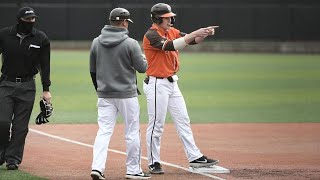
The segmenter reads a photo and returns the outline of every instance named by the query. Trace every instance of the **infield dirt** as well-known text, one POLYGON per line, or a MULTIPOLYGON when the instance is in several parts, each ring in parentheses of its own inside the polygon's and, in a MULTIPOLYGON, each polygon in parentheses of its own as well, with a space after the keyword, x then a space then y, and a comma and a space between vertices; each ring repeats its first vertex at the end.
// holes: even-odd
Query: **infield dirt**
MULTIPOLYGON (((193 124, 192 127, 197 146, 201 149, 202 153, 210 157, 220 159, 220 166, 230 169, 231 174, 215 174, 213 175, 226 179, 277 179, 281 180, 304 179, 320 179, 320 123, 215 123, 211 124, 193 124)), ((71 143, 47 137, 33 132, 29 132, 26 142, 24 159, 20 167, 21 170, 39 176, 54 180, 75 180, 90 179, 90 175, 92 158, 92 148, 71 143)), ((93 145, 98 125, 43 125, 39 126, 33 125, 30 128, 54 135, 93 145)), ((188 163, 181 143, 176 132, 173 124, 166 124, 162 141, 161 152, 161 157, 163 161, 182 166, 188 168, 188 163)), ((125 155, 109 152, 106 168, 105 172, 107 179, 124 179, 125 173, 125 155)), ((153 175, 151 179, 212 179, 201 175, 195 174, 179 169, 167 166, 163 166, 166 174, 160 175, 153 175)), ((124 124, 117 124, 111 140, 109 148, 120 151, 125 152, 124 131, 124 124)), ((142 150, 142 155, 146 157, 145 136, 146 124, 141 124, 142 150)), ((147 161, 142 159, 142 169, 147 171, 147 161)))

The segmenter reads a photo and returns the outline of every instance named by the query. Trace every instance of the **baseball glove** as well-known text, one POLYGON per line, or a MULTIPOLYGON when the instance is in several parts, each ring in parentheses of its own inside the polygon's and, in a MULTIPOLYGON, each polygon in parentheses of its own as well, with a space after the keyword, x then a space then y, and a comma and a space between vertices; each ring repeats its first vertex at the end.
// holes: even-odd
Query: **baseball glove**
POLYGON ((50 121, 47 119, 52 115, 53 109, 52 104, 49 103, 42 99, 39 104, 40 104, 40 111, 41 111, 37 117, 35 121, 35 123, 39 125, 44 124, 50 121))

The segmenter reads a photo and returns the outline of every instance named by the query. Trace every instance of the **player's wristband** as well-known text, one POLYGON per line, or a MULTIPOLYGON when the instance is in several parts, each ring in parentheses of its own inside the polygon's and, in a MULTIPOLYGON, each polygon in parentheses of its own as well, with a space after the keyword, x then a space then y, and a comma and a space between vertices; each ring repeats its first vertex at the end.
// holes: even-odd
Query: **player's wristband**
POLYGON ((175 50, 180 50, 184 48, 188 45, 185 41, 184 37, 183 37, 173 40, 173 45, 175 50))

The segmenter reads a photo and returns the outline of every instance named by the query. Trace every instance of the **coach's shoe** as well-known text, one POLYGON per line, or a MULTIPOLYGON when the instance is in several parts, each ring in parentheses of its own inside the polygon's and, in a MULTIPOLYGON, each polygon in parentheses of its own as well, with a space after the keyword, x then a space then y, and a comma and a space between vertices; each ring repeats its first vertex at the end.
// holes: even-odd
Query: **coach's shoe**
POLYGON ((162 168, 162 166, 159 162, 155 162, 154 164, 148 166, 149 170, 150 173, 153 174, 164 174, 164 172, 162 168))
POLYGON ((150 179, 151 178, 150 174, 149 174, 142 172, 138 174, 126 174, 125 178, 128 179, 150 179))
POLYGON ((90 174, 92 178, 92 180, 105 180, 105 178, 104 174, 97 170, 92 170, 90 174))
POLYGON ((206 167, 213 165, 214 165, 218 164, 219 160, 211 159, 209 159, 205 156, 203 156, 193 161, 189 162, 190 166, 191 167, 195 168, 206 167))
POLYGON ((11 164, 13 163, 6 165, 8 171, 9 170, 18 170, 18 165, 16 164, 11 164))

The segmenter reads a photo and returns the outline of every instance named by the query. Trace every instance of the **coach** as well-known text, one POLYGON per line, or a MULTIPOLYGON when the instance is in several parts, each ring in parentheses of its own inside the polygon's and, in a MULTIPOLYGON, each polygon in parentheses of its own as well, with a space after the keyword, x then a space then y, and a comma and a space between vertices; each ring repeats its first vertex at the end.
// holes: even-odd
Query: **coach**
POLYGON ((106 178, 104 175, 106 160, 107 160, 109 143, 112 135, 118 114, 123 117, 125 125, 125 135, 127 159, 126 160, 126 179, 149 179, 150 175, 143 172, 141 168, 140 125, 140 108, 137 96, 138 95, 136 71, 143 74, 147 68, 147 63, 142 54, 141 48, 136 40, 129 37, 129 24, 134 22, 130 18, 130 12, 123 8, 115 8, 110 12, 109 19, 110 25, 105 25, 101 31, 101 34, 93 40, 90 52, 90 72, 94 86, 97 92, 98 100, 97 104, 98 110, 98 121, 99 129, 94 143, 93 152, 93 158, 91 176, 94 180, 98 179, 102 180, 106 178))
POLYGON ((51 95, 49 91, 50 81, 50 43, 45 33, 33 27, 37 16, 32 8, 28 7, 19 8, 17 15, 17 24, 13 26, 4 28, 0 30, 0 54, 2 54, 2 63, 0 85, 0 165, 4 164, 5 161, 8 170, 16 170, 22 161, 25 141, 28 131, 28 126, 34 103, 36 90, 34 76, 40 71, 43 90, 42 98, 50 103, 51 99, 51 95))

